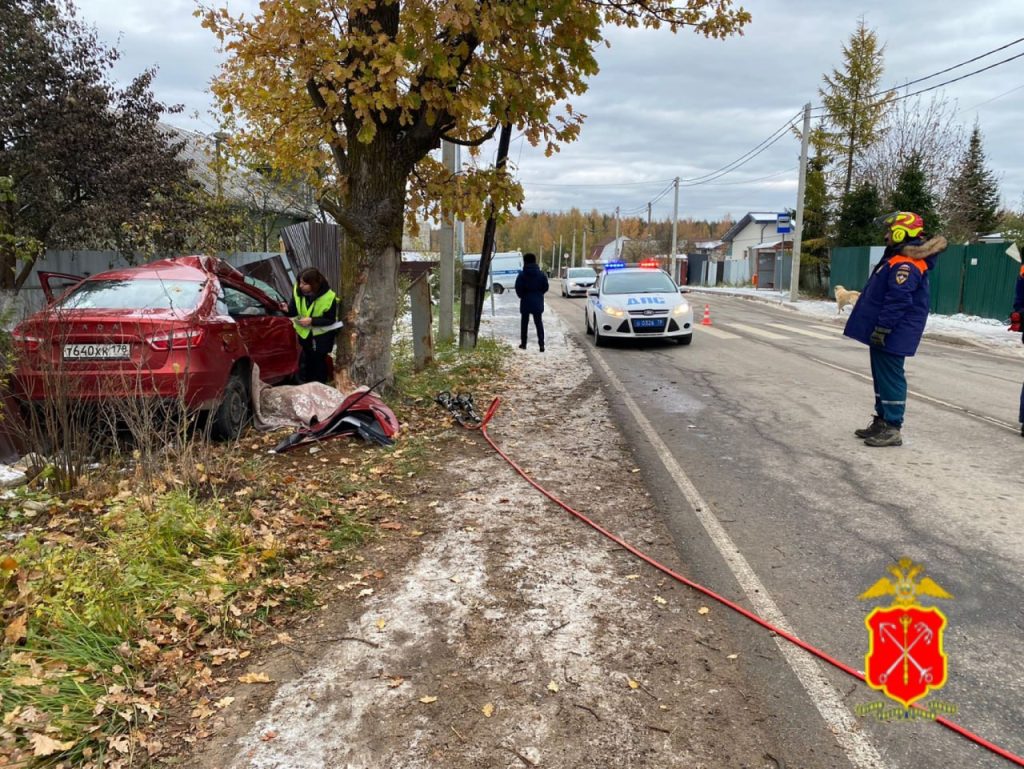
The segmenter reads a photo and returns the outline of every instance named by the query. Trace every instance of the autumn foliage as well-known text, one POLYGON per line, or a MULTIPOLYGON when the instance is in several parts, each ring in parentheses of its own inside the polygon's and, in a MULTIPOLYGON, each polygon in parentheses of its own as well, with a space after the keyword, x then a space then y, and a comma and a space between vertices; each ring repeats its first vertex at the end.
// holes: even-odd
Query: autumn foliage
POLYGON ((206 8, 198 13, 225 45, 230 56, 213 86, 239 150, 261 156, 279 171, 314 183, 322 204, 344 228, 348 237, 342 260, 342 296, 350 333, 340 339, 340 359, 357 382, 390 376, 390 334, 397 298, 397 272, 403 219, 416 211, 435 215, 441 206, 468 220, 481 220, 488 205, 507 212, 522 200, 522 190, 507 173, 470 163, 453 178, 431 154, 443 139, 478 148, 502 124, 513 124, 534 146, 543 144, 548 154, 579 136, 583 118, 570 103, 598 70, 594 50, 604 42, 605 25, 687 28, 716 39, 740 31, 750 15, 727 0, 692 0, 681 6, 666 2, 528 2, 524 3, 342 0, 283 0, 264 4, 254 17, 234 17, 225 9, 206 8))

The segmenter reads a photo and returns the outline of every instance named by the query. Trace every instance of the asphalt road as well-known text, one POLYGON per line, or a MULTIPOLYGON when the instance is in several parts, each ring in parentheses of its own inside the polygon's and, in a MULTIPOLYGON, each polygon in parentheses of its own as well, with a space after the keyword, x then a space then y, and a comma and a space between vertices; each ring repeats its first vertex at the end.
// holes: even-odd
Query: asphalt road
MULTIPOLYGON (((696 328, 692 346, 649 343, 597 349, 584 333, 583 299, 562 299, 554 282, 547 306, 569 321, 577 342, 586 347, 655 498, 661 501, 689 576, 737 603, 788 624, 799 637, 859 671, 869 646, 865 615, 889 600, 861 601, 856 597, 886 574, 885 568, 903 555, 916 561, 954 599, 921 601, 941 608, 949 620, 943 641, 949 668, 948 683, 924 702, 942 701, 958 708, 951 720, 1005 749, 1024 757, 1024 445, 1015 418, 1024 366, 1019 356, 929 341, 907 365, 910 394, 902 448, 868 448, 851 433, 869 422, 873 403, 867 348, 841 336, 843 326, 743 298, 692 294, 698 325, 706 302, 714 325, 696 328)), ((755 624, 737 618, 733 625, 749 646, 749 678, 775 706, 769 716, 802 756, 820 755, 820 766, 833 766, 837 754, 855 767, 1002 767, 1014 764, 932 722, 879 722, 854 712, 858 704, 896 702, 770 635, 755 624)))

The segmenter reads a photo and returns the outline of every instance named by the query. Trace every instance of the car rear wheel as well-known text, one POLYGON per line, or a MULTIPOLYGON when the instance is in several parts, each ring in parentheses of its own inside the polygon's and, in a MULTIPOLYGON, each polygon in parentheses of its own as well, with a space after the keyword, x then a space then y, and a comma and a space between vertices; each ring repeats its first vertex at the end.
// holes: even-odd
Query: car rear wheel
POLYGON ((501 284, 494 284, 492 289, 494 294, 499 295, 503 294, 505 289, 501 284))
POLYGON ((249 394, 245 379, 242 374, 236 371, 231 375, 225 388, 223 399, 211 418, 210 433, 212 438, 216 440, 236 440, 249 420, 250 414, 249 394))
POLYGON ((679 345, 683 346, 690 345, 692 341, 693 336, 691 332, 691 334, 685 336, 677 337, 676 340, 679 345))

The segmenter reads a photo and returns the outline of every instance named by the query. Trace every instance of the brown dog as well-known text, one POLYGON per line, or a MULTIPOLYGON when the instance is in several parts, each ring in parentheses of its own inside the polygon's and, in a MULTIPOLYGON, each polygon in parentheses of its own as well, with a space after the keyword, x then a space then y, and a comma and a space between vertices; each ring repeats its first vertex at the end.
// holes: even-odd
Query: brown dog
POLYGON ((847 290, 841 285, 835 285, 835 295, 837 307, 837 315, 841 314, 845 306, 853 306, 857 301, 860 295, 860 291, 847 290))

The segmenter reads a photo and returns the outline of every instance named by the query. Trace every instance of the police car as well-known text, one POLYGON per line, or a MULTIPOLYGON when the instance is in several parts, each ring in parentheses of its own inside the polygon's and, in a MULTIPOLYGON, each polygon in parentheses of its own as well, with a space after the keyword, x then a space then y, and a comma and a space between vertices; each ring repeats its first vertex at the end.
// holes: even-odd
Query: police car
POLYGON ((610 339, 620 338, 625 339, 655 338, 672 339, 683 346, 691 343, 693 328, 693 312, 689 303, 680 293, 680 289, 666 272, 656 268, 620 266, 616 263, 608 263, 605 267, 595 286, 588 291, 585 312, 586 334, 593 334, 595 346, 602 346, 610 339))

